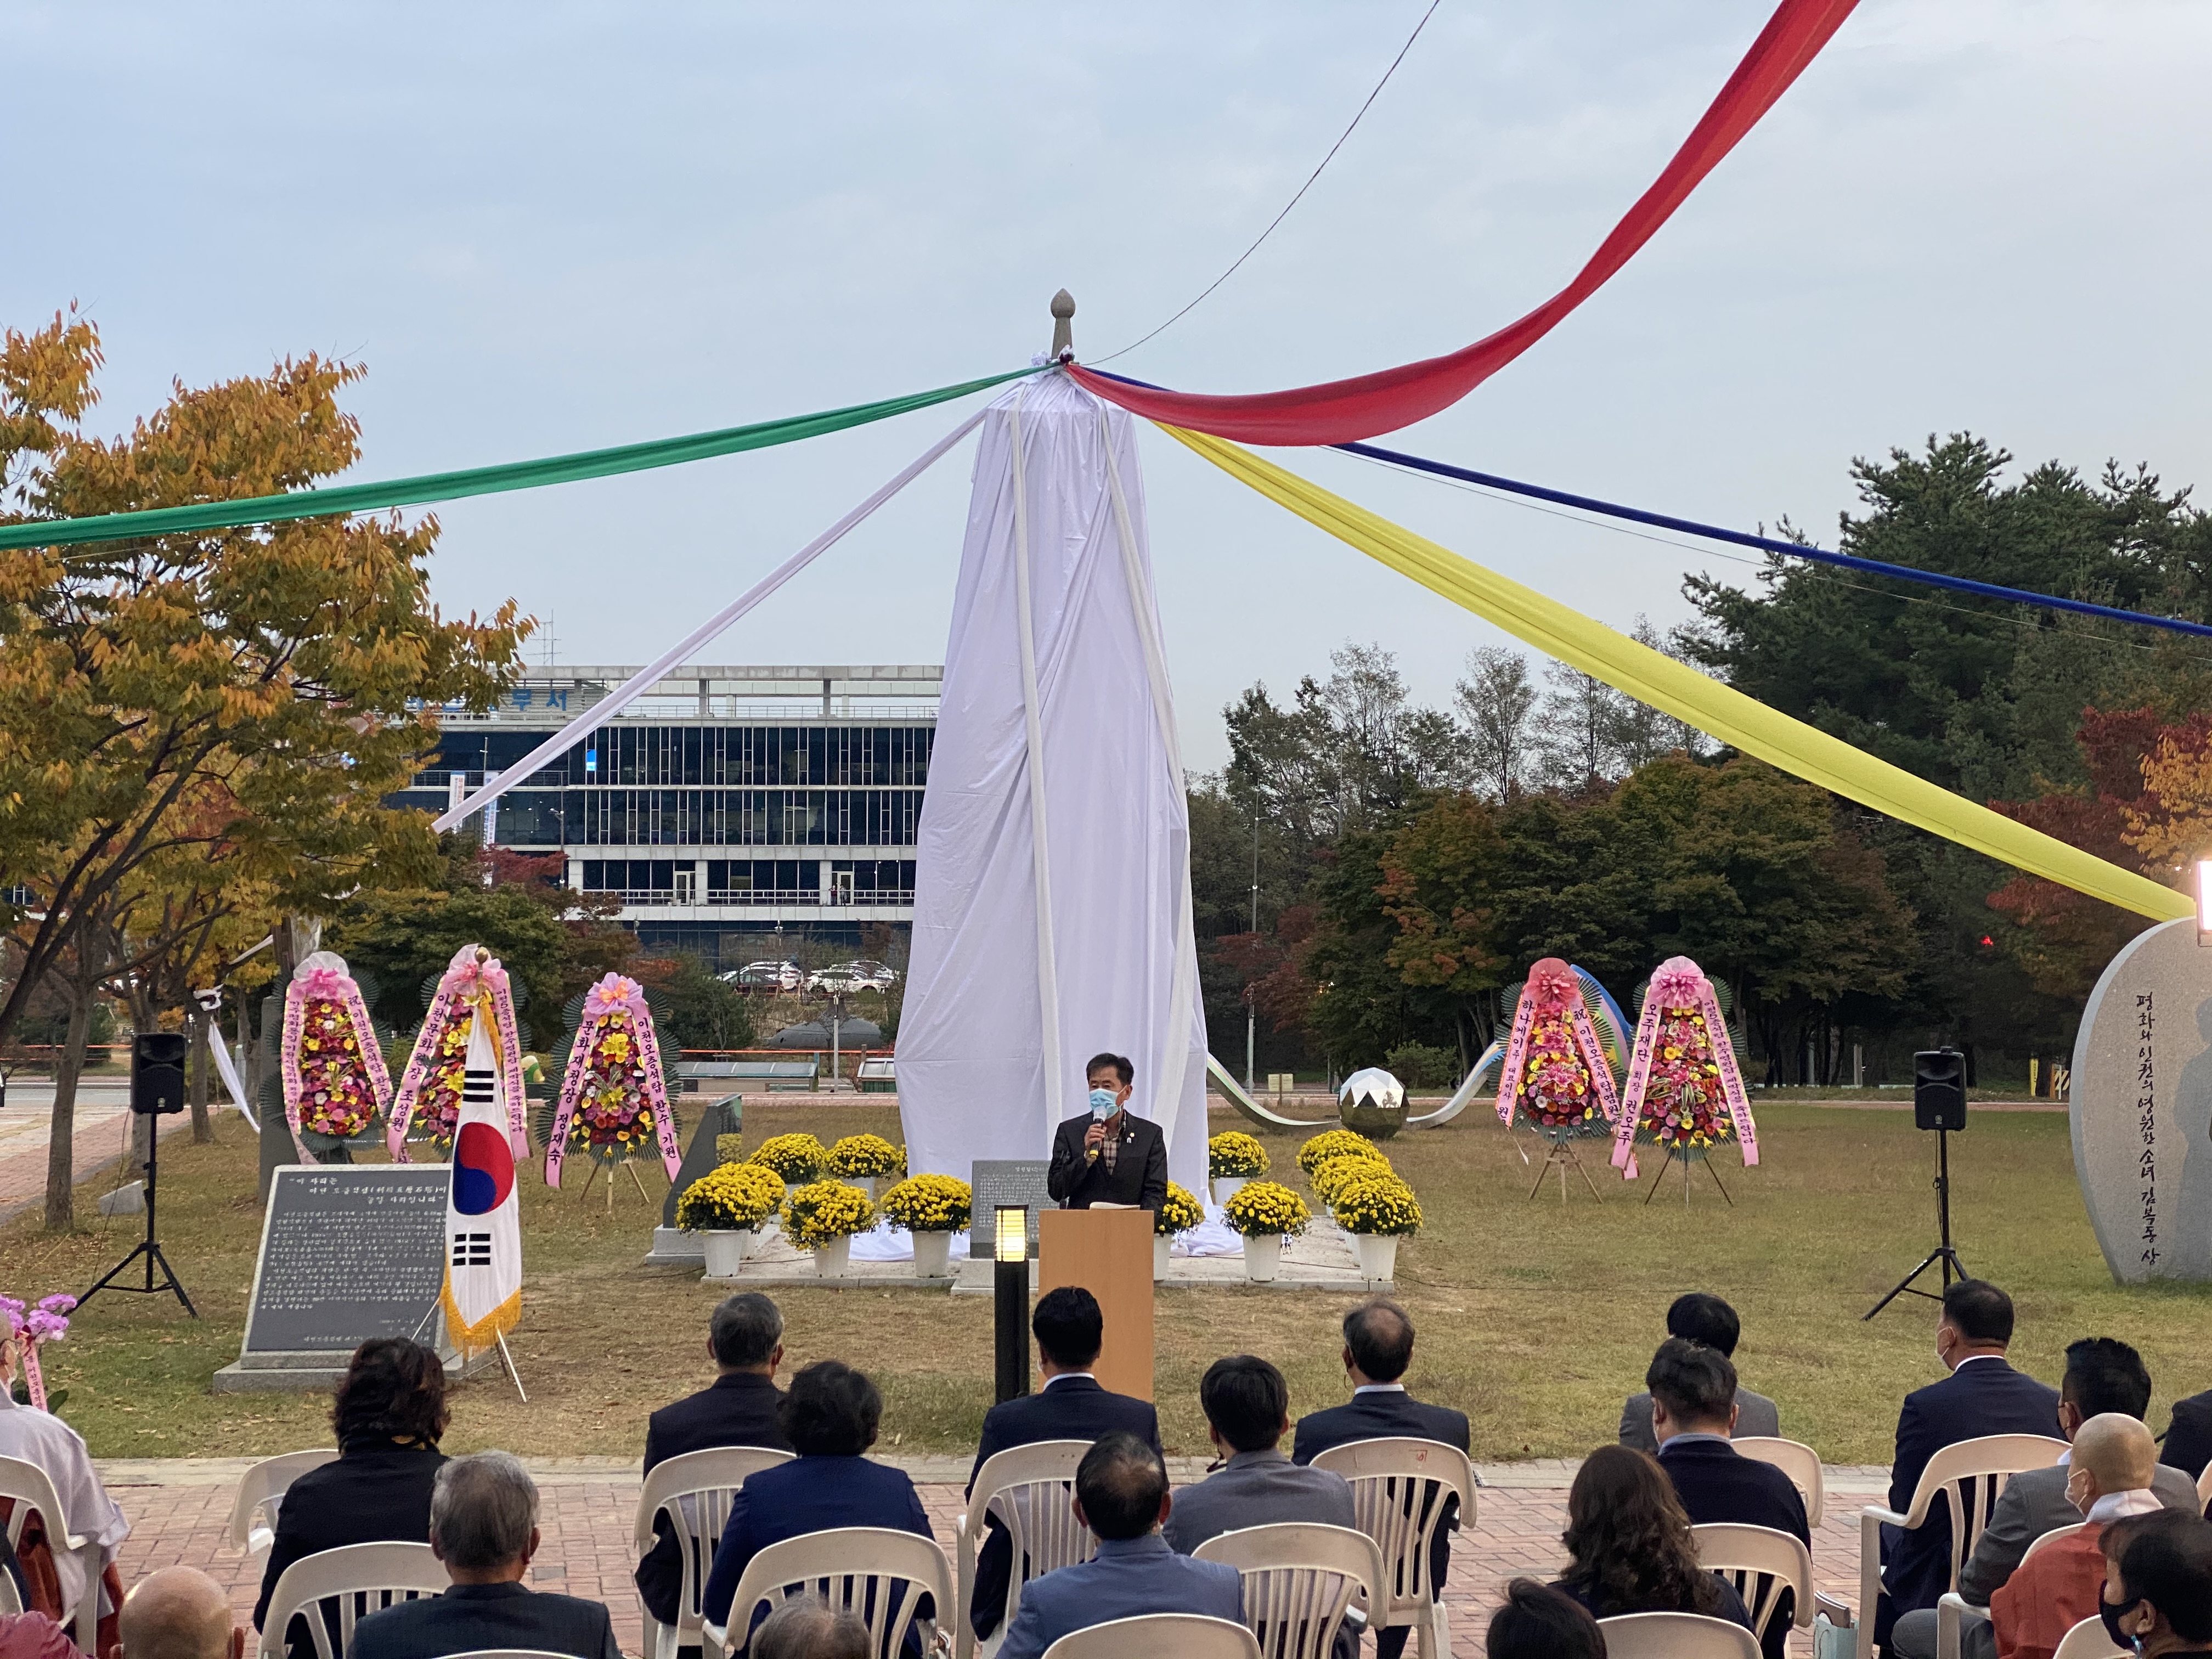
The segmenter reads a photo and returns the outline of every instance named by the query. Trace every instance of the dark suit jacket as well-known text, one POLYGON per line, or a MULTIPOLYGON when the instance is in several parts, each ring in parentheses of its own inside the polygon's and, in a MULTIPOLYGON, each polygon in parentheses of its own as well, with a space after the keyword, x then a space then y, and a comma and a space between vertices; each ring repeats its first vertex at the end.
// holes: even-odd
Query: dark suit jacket
MULTIPOLYGON (((1732 1433, 1735 1437, 1779 1437, 1778 1408, 1773 1400, 1740 1386, 1735 1397, 1739 1414, 1732 1433)), ((1621 1443, 1656 1456, 1659 1449, 1653 1427, 1651 1397, 1647 1391, 1628 1396, 1624 1404, 1618 1436, 1621 1443)))
POLYGON ((1086 1208, 1101 1200, 1158 1212, 1165 1200, 1168 1180, 1164 1138, 1159 1126, 1126 1109, 1121 1114, 1121 1127, 1115 1170, 1109 1173, 1103 1157, 1086 1161, 1083 1144, 1092 1121, 1088 1113, 1064 1120, 1056 1131, 1048 1176, 1048 1192, 1066 1208, 1086 1208))
MULTIPOLYGON (((1660 1446, 1657 1455, 1693 1525, 1727 1523, 1757 1526, 1791 1534, 1810 1547, 1809 1522, 1802 1496, 1788 1476, 1778 1468, 1738 1453, 1724 1440, 1675 1437, 1660 1446)), ((1794 1591, 1784 1589, 1770 1621, 1763 1643, 1768 1659, 1782 1659, 1794 1611, 1794 1591)))
MULTIPOLYGON (((1360 1440, 1385 1437, 1415 1437, 1437 1441, 1466 1452, 1470 1445, 1468 1419, 1462 1413, 1416 1401, 1402 1391, 1388 1390, 1355 1395, 1349 1403, 1306 1414, 1295 1425, 1293 1462, 1304 1466, 1322 1450, 1360 1440)), ((1430 1566, 1432 1600, 1444 1582, 1449 1565, 1449 1534, 1459 1525, 1456 1493, 1445 1498, 1445 1510, 1433 1538, 1430 1566)))
MULTIPOLYGON (((767 1546, 813 1532, 854 1526, 905 1530, 929 1539, 934 1535, 912 1480, 903 1471, 860 1456, 805 1455, 750 1476, 734 1498, 702 1601, 707 1623, 726 1626, 739 1579, 752 1557, 767 1546)), ((937 1617, 927 1597, 917 1616, 937 1617)), ((742 1632, 732 1632, 730 1646, 734 1649, 745 1639, 742 1632)), ((909 1628, 908 1651, 919 1652, 919 1645, 909 1628)))
MULTIPOLYGON (((447 1459, 434 1449, 397 1445, 385 1436, 346 1443, 337 1460, 303 1474, 291 1485, 278 1509, 272 1544, 252 1619, 257 1631, 264 1625, 270 1597, 283 1572, 295 1562, 314 1553, 359 1543, 385 1541, 428 1542, 431 1492, 437 1471, 447 1459)), ((303 1619, 295 1619, 287 1640, 292 1659, 313 1659, 315 1650, 303 1619)), ((326 1628, 336 1637, 337 1602, 334 1597, 325 1603, 326 1628)))
MULTIPOLYGON (((709 1387, 654 1412, 650 1417, 642 1468, 648 1474, 661 1461, 702 1449, 734 1446, 757 1446, 790 1449, 775 1416, 781 1393, 767 1376, 744 1372, 724 1375, 709 1387)), ((681 1547, 665 1513, 655 1517, 655 1543, 633 1575, 646 1606, 662 1624, 675 1624, 679 1610, 684 1564, 681 1547)))
MULTIPOLYGON (((966 1492, 972 1497, 976 1477, 989 1456, 1012 1447, 1060 1439, 1094 1441, 1113 1431, 1129 1432, 1161 1449, 1155 1407, 1150 1402, 1105 1390, 1091 1376, 1071 1375, 1051 1378, 1039 1393, 1000 1402, 987 1413, 966 1492)), ((990 1516, 986 1537, 980 1541, 975 1583, 970 1603, 970 1621, 980 1639, 997 1628, 1002 1619, 1012 1570, 1011 1537, 997 1516, 990 1516)))
MULTIPOLYGON (((2006 1433, 2030 1433, 2060 1437, 2057 1419, 2058 1392, 1994 1357, 1968 1359, 1945 1379, 1907 1395, 1899 1419, 1889 1507, 1901 1513, 1909 1508, 1921 1474, 1937 1449, 1967 1439, 2006 1433)), ((1885 1528, 1884 1590, 1876 1614, 1873 1639, 1886 1645, 1897 1613, 1934 1607, 1949 1586, 1951 1518, 1948 1504, 1938 1501, 1919 1528, 1910 1533, 1885 1528)))
POLYGON ((370 1614, 357 1624, 345 1659, 430 1659, 488 1650, 518 1649, 572 1656, 578 1659, 621 1659, 606 1607, 598 1602, 560 1594, 532 1591, 519 1583, 489 1585, 453 1585, 441 1595, 398 1604, 370 1614))
POLYGON ((2183 1470, 2193 1479, 2200 1476, 2208 1462, 2212 1462, 2212 1390, 2177 1401, 2172 1407, 2171 1420, 2161 1447, 2160 1462, 2183 1470))

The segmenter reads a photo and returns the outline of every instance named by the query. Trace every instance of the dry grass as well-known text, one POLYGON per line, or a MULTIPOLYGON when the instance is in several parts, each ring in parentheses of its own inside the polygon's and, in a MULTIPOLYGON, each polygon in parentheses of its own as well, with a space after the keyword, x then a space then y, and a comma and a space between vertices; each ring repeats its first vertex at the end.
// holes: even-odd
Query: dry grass
MULTIPOLYGON (((1745 1316, 1744 1378, 1781 1401, 1784 1431, 1838 1462, 1887 1462, 1899 1395, 1936 1376, 1929 1304, 1905 1301, 1869 1325, 1858 1316, 1933 1243, 1932 1145, 1902 1113, 1773 1105, 1762 1114, 1762 1166, 1722 1166, 1737 1204, 1727 1209, 1705 1174, 1686 1209, 1674 1175, 1650 1207, 1591 1158, 1606 1200, 1527 1198, 1529 1141, 1474 1113, 1451 1129, 1404 1137, 1387 1148, 1421 1194, 1429 1227, 1400 1255, 1399 1287, 1421 1331, 1415 1391, 1469 1412, 1478 1458, 1574 1455, 1613 1436, 1620 1398, 1640 1382, 1668 1298, 1691 1287, 1722 1291, 1745 1316)), ((460 1391, 451 1442, 546 1455, 636 1454, 648 1411, 704 1380, 703 1322, 719 1292, 688 1272, 641 1265, 661 1183, 649 1210, 623 1178, 611 1222, 603 1203, 525 1185, 527 1281, 525 1320, 514 1345, 532 1395, 526 1408, 501 1381, 473 1381, 460 1391)), ((206 1380, 237 1353, 258 1236, 252 1136, 226 1114, 215 1146, 164 1150, 164 1241, 205 1318, 189 1322, 172 1302, 102 1297, 48 1354, 50 1376, 72 1390, 67 1413, 101 1455, 259 1455, 318 1442, 325 1432, 322 1397, 211 1395, 206 1380)), ((1984 1113, 1954 1145, 1956 1232, 1967 1264, 2012 1290, 2021 1310, 2018 1360, 2049 1380, 2073 1336, 2116 1334, 2143 1348, 2163 1401, 2212 1385, 2212 1291, 2201 1287, 2122 1290, 2106 1273, 2074 1183, 2063 1115, 1984 1113)), ((836 1354, 865 1366, 884 1388, 886 1448, 962 1451, 972 1446, 991 1389, 989 1298, 857 1288, 782 1291, 791 1364, 836 1354)), ((1255 1351, 1285 1367, 1298 1412, 1341 1398, 1334 1324, 1350 1297, 1222 1288, 1161 1294, 1158 1394, 1170 1450, 1204 1449, 1194 1389, 1206 1362, 1226 1352, 1255 1351)), ((0 1231, 0 1284, 18 1296, 82 1287, 130 1246, 135 1218, 66 1237, 46 1237, 28 1216, 0 1231)), ((783 1129, 897 1134, 892 1114, 874 1103, 779 1102, 749 1110, 748 1142, 783 1129)), ((1295 1135, 1267 1134, 1275 1176, 1295 1178, 1295 1135)))

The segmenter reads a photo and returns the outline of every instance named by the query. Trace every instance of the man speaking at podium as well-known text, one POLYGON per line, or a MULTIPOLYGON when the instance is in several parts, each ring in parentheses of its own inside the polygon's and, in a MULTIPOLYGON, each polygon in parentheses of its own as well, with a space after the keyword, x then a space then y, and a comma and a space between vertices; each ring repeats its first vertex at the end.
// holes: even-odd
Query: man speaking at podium
POLYGON ((1158 1214, 1167 1196, 1167 1164, 1164 1134, 1158 1125, 1127 1110, 1134 1069, 1128 1058, 1109 1053, 1097 1055, 1088 1063, 1089 1113, 1065 1120, 1057 1128, 1048 1176, 1048 1191, 1064 1208, 1085 1209, 1099 1204, 1146 1209, 1158 1214))

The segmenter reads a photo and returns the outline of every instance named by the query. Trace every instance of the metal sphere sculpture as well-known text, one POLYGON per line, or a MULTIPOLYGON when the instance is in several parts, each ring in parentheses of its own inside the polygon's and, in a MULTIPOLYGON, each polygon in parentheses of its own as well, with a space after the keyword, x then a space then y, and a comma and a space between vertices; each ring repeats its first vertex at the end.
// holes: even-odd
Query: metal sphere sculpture
POLYGON ((1345 1127, 1371 1139, 1385 1139, 1395 1135, 1406 1121, 1406 1091, 1402 1084, 1389 1071, 1370 1066, 1356 1072, 1344 1080, 1339 1090, 1339 1115, 1345 1127))

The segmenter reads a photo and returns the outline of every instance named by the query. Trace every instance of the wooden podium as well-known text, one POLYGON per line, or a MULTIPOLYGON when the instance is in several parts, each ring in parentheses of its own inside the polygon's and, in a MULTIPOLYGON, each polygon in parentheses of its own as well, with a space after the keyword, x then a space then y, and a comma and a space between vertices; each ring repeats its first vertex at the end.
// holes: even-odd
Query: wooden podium
POLYGON ((1093 1370, 1100 1385, 1108 1390, 1151 1401, 1154 1391, 1153 1214, 1137 1209, 1049 1210, 1038 1212, 1040 1255, 1037 1281, 1039 1294, 1062 1286, 1079 1286, 1091 1291, 1100 1305, 1103 1322, 1103 1347, 1093 1370))

